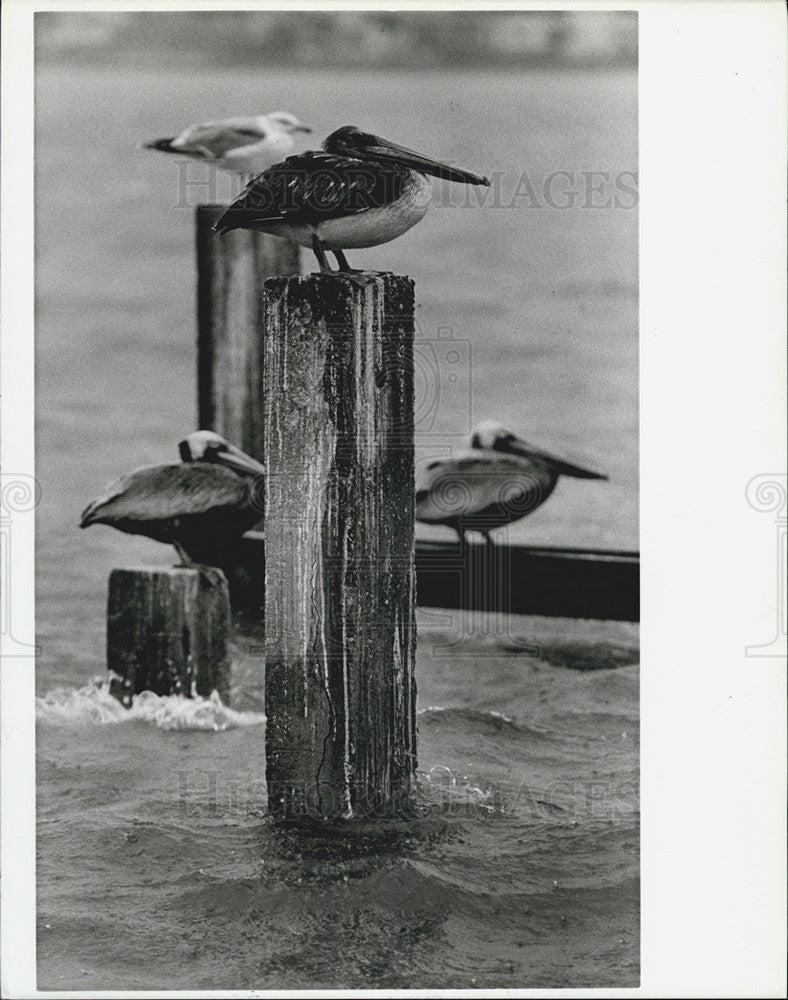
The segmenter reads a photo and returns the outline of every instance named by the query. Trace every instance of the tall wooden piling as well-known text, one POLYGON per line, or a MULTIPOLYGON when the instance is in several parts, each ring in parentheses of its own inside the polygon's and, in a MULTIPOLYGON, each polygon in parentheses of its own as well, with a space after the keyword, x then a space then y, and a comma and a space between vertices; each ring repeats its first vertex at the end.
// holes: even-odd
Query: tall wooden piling
POLYGON ((314 275, 266 281, 264 401, 264 448, 267 460, 265 547, 267 770, 270 810, 282 818, 313 816, 328 818, 395 813, 408 805, 413 787, 416 748, 414 660, 415 626, 413 393, 413 282, 396 275, 368 276, 366 285, 338 276, 314 275))
POLYGON ((212 227, 226 209, 226 205, 206 204, 196 209, 196 237, 198 284, 198 419, 200 428, 215 430, 258 460, 264 460, 260 388, 264 366, 262 344, 263 287, 266 279, 277 275, 298 274, 300 269, 300 248, 283 239, 263 233, 240 229, 221 235, 212 232, 212 227))

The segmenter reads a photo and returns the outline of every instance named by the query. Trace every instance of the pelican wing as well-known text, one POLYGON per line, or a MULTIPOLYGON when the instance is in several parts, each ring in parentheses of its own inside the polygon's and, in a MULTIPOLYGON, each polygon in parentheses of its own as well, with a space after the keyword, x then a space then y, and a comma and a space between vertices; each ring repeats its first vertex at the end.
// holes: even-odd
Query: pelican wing
POLYGON ((190 463, 178 465, 151 466, 138 469, 110 485, 104 495, 93 501, 82 514, 80 526, 84 527, 97 522, 110 523, 123 520, 149 521, 162 520, 202 513, 218 508, 237 507, 249 502, 249 483, 227 468, 206 463, 190 463))
POLYGON ((427 523, 444 523, 477 516, 494 511, 511 511, 518 518, 534 509, 548 496, 554 485, 554 478, 543 464, 492 451, 484 452, 476 450, 452 459, 434 460, 421 469, 416 482, 416 518, 427 523))
POLYGON ((170 147, 176 151, 209 159, 220 159, 229 151, 258 143, 267 136, 268 131, 261 126, 259 119, 253 118, 231 118, 225 120, 205 123, 193 126, 171 141, 170 147))
POLYGON ((217 222, 215 228, 219 233, 248 226, 282 223, 299 223, 314 224, 331 219, 356 214, 392 203, 402 195, 410 175, 409 169, 397 164, 380 164, 322 152, 310 152, 288 158, 257 176, 217 222))

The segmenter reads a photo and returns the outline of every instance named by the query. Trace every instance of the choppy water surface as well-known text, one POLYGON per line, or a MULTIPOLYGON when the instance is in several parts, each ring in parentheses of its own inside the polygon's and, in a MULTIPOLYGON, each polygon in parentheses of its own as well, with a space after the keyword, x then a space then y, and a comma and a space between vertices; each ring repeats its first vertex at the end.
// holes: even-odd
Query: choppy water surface
MULTIPOLYGON (((191 211, 177 206, 179 173, 172 160, 136 149, 140 141, 197 119, 266 107, 290 107, 321 135, 349 120, 479 172, 503 171, 501 191, 511 196, 525 170, 536 191, 551 172, 588 173, 636 170, 634 77, 627 74, 403 77, 291 75, 261 71, 206 74, 41 68, 37 86, 37 475, 42 487, 38 539, 38 810, 39 986, 47 989, 626 986, 638 979, 638 722, 637 629, 632 625, 524 618, 502 621, 421 610, 418 648, 420 809, 416 819, 351 829, 298 831, 278 828, 264 816, 264 729, 261 645, 247 626, 237 634, 233 707, 143 696, 128 712, 107 696, 102 681, 106 578, 112 566, 170 562, 165 548, 105 529, 77 530, 78 511, 107 481, 137 465, 174 459, 174 443, 194 426, 194 291, 191 211)), ((610 483, 562 480, 551 501, 513 530, 512 538, 535 543, 621 548, 637 546, 637 332, 636 211, 585 207, 579 194, 574 209, 529 205, 455 209, 437 204, 420 226, 391 245, 357 253, 352 262, 411 274, 418 282, 420 454, 445 454, 476 419, 494 416, 525 436, 611 474, 610 483)))

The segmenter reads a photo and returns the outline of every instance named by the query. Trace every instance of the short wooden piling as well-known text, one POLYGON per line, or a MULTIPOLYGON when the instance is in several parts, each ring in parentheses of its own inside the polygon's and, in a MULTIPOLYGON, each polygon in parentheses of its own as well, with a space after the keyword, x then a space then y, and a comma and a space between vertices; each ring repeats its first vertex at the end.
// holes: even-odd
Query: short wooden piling
POLYGON ((397 812, 408 807, 413 787, 416 747, 414 660, 415 628, 413 395, 413 282, 396 275, 369 276, 365 285, 337 276, 314 275, 266 281, 266 362, 264 380, 264 444, 267 464, 265 533, 267 773, 270 811, 277 816, 335 818, 397 812))
POLYGON ((229 704, 230 684, 230 661, 228 646, 231 624, 228 586, 220 570, 212 570, 217 580, 211 583, 197 568, 117 568, 110 574, 107 619, 107 666, 120 680, 113 683, 113 693, 128 705, 132 696, 146 690, 160 694, 209 695, 216 689, 225 704, 229 704))
POLYGON ((263 366, 262 337, 262 299, 264 280, 277 275, 299 274, 300 252, 297 246, 272 235, 240 229, 221 235, 212 232, 212 227, 226 209, 225 205, 205 204, 196 209, 196 238, 198 281, 198 421, 201 428, 215 430, 258 460, 264 460, 260 390, 263 366))

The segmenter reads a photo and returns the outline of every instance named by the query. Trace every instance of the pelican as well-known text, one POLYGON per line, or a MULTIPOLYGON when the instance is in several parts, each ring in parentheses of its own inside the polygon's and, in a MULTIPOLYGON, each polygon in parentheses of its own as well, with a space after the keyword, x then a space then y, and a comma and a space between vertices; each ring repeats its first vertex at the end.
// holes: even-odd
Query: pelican
POLYGON ((190 126, 176 137, 153 140, 143 147, 177 154, 212 163, 226 171, 243 174, 256 174, 269 168, 283 159, 294 148, 293 134, 297 132, 310 133, 311 129, 304 125, 293 115, 286 112, 274 112, 267 115, 229 118, 190 126))
POLYGON ((215 432, 202 430, 191 434, 178 444, 182 464, 148 466, 135 470, 110 485, 102 495, 90 503, 81 515, 80 528, 96 524, 106 524, 126 533, 143 535, 160 542, 174 546, 184 566, 208 567, 223 566, 229 546, 262 518, 261 487, 266 468, 215 432))
POLYGON ((480 531, 489 545, 491 530, 518 520, 531 513, 550 496, 560 475, 589 479, 607 480, 607 476, 572 464, 524 441, 495 421, 483 421, 471 431, 467 449, 450 458, 429 461, 419 472, 416 482, 416 520, 426 523, 451 526, 463 541, 467 530, 480 531))
POLYGON ((324 250, 332 250, 341 272, 351 272, 343 251, 349 248, 366 248, 394 240, 421 220, 428 209, 431 189, 427 174, 461 183, 490 186, 488 179, 428 158, 352 126, 343 126, 327 137, 321 151, 312 151, 288 158, 257 176, 230 206, 213 228, 221 234, 238 228, 254 229, 286 238, 300 245, 314 249, 321 271, 331 272, 324 250))

